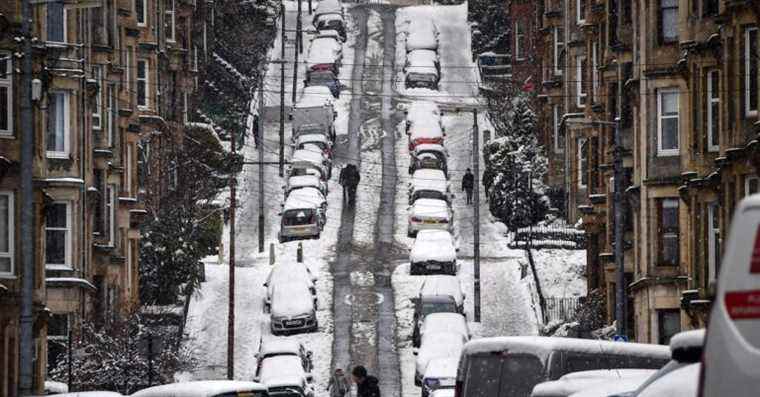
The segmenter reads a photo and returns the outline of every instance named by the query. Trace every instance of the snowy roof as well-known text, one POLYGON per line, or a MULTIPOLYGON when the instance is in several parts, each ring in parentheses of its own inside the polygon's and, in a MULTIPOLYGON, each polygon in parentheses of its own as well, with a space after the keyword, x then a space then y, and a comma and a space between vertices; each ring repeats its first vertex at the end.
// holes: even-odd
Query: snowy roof
POLYGON ((699 381, 699 376, 701 364, 691 364, 673 371, 655 381, 638 394, 639 397, 658 397, 662 396, 675 397, 693 397, 697 396, 697 389, 699 381))
POLYGON ((328 87, 319 85, 312 85, 304 88, 301 96, 298 100, 295 106, 296 108, 319 107, 319 106, 332 105, 333 101, 331 92, 328 87))
MULTIPOLYGON (((57 397, 123 397, 123 395, 117 392, 103 391, 88 391, 86 392, 75 392, 59 394, 53 394, 57 397)), ((141 397, 146 395, 140 394, 133 394, 134 397, 138 395, 141 397)))
POLYGON ((284 210, 300 209, 309 208, 320 206, 326 202, 325 198, 317 188, 309 187, 304 187, 299 189, 293 190, 289 193, 285 203, 284 210))
POLYGON ((288 189, 290 190, 307 187, 321 188, 322 182, 317 176, 313 175, 301 175, 288 178, 288 189))
POLYGON ((406 40, 406 48, 407 52, 421 49, 436 50, 438 47, 438 43, 437 32, 431 26, 431 25, 415 23, 411 23, 409 27, 409 33, 406 40))
POLYGON ((420 138, 443 138, 443 131, 437 117, 433 115, 427 115, 424 117, 420 117, 413 120, 410 119, 412 122, 410 133, 410 140, 414 140, 420 138))
POLYGON ((317 17, 318 21, 331 21, 338 20, 342 22, 343 21, 342 10, 334 10, 330 12, 322 12, 317 14, 317 17))
POLYGON ((414 263, 428 261, 451 262, 456 260, 456 251, 453 244, 453 239, 448 231, 438 230, 423 230, 418 233, 410 254, 410 261, 414 263))
POLYGON ((658 370, 651 369, 601 369, 599 370, 591 370, 574 372, 564 375, 559 379, 565 380, 591 378, 612 379, 620 379, 632 377, 649 377, 658 370))
POLYGON ((310 142, 321 142, 329 144, 332 142, 326 135, 322 134, 302 134, 297 137, 296 142, 298 145, 310 142))
POLYGON ((416 366, 417 372, 424 374, 428 364, 432 359, 439 358, 456 358, 460 356, 465 341, 461 334, 451 332, 440 332, 427 334, 423 336, 421 346, 418 351, 416 362, 416 366))
MULTIPOLYGON (((271 314, 273 318, 287 318, 296 317, 312 313, 314 309, 313 298, 309 289, 306 285, 299 281, 285 283, 277 283, 273 288, 273 292, 271 302, 271 314)), ((271 358, 284 357, 288 356, 278 356, 271 358)))
POLYGON ((328 13, 342 13, 342 3, 338 0, 321 0, 318 4, 316 9, 317 15, 328 13))
POLYGON ((422 217, 443 219, 450 220, 450 213, 448 204, 445 200, 435 199, 421 198, 415 201, 410 211, 410 216, 417 217, 422 217))
POLYGON ((70 277, 50 277, 45 279, 46 285, 51 286, 73 287, 77 287, 86 288, 94 291, 98 289, 91 283, 87 280, 82 278, 70 277))
POLYGON ((421 113, 432 114, 440 116, 441 112, 439 107, 436 103, 431 101, 418 100, 410 103, 407 109, 408 117, 414 117, 416 114, 421 113))
POLYGON ((537 384, 533 389, 530 397, 547 397, 566 396, 609 381, 609 380, 602 378, 578 378, 580 379, 558 380, 545 382, 537 384))
MULTIPOLYGON (((200 381, 177 383, 165 385, 157 386, 141 390, 131 395, 133 397, 164 397, 171 396, 194 397, 209 397, 227 393, 244 392, 253 392, 266 391, 266 386, 256 382, 221 380, 210 380, 208 381, 200 381)), ((120 394, 112 394, 112 396, 117 396, 120 394)), ((83 394, 76 394, 81 396, 83 394)))
POLYGON ((341 48, 340 44, 336 40, 329 38, 318 39, 312 41, 307 58, 308 67, 309 66, 320 64, 334 64, 338 59, 340 54, 341 48))
POLYGON ((448 357, 446 358, 438 358, 430 360, 424 374, 424 378, 435 378, 439 379, 444 378, 456 378, 459 359, 459 357, 448 357))
POLYGON ((259 381, 271 387, 270 381, 275 381, 284 377, 297 377, 295 385, 300 385, 304 375, 303 364, 300 357, 284 355, 286 356, 276 356, 267 358, 262 361, 259 376, 259 381))
POLYGON ((266 281, 268 289, 268 294, 272 293, 272 287, 280 283, 285 283, 297 281, 300 281, 309 287, 312 287, 315 280, 305 264, 291 263, 286 264, 278 263, 271 270, 266 281))
POLYGON ((322 151, 318 151, 302 149, 300 149, 293 152, 291 159, 291 163, 298 162, 306 162, 314 164, 321 167, 323 163, 324 159, 322 151))
POLYGON ((438 71, 434 65, 420 64, 412 64, 406 68, 406 75, 415 74, 430 74, 438 76, 438 71))
POLYGON ((434 390, 430 397, 454 397, 455 395, 455 389, 451 388, 439 388, 439 389, 434 390))
POLYGON ((687 349, 691 348, 702 347, 704 343, 705 335, 705 329, 700 329, 696 330, 693 330, 681 332, 673 336, 670 341, 670 347, 671 351, 678 349, 687 349))
POLYGON ((262 343, 260 353, 261 358, 270 355, 284 354, 287 355, 294 355, 299 356, 302 347, 301 343, 293 339, 287 338, 271 338, 262 343))
POLYGON ((266 385, 269 389, 276 388, 296 387, 301 389, 303 384, 303 378, 302 376, 290 374, 291 375, 284 375, 273 377, 266 381, 266 385))
POLYGON ((666 361, 671 357, 667 346, 653 344, 627 343, 584 339, 557 337, 523 336, 508 336, 504 337, 492 337, 479 339, 468 342, 464 349, 465 354, 485 353, 508 350, 515 353, 524 352, 533 353, 545 358, 550 352, 557 350, 567 350, 597 354, 601 352, 613 354, 622 354, 634 356, 644 356, 656 358, 666 361))
POLYGON ((464 296, 462 292, 460 281, 456 276, 444 275, 431 275, 426 277, 420 289, 419 295, 424 296, 433 296, 437 295, 450 296, 454 299, 457 305, 462 305, 464 300, 464 296))
POLYGON ((447 332, 451 332, 459 334, 465 337, 465 339, 469 339, 469 331, 464 316, 458 313, 432 313, 425 316, 420 331, 420 335, 424 335, 432 333, 447 332))
POLYGON ((436 51, 432 50, 420 49, 410 51, 406 56, 408 63, 413 64, 416 62, 435 64, 436 61, 438 61, 439 57, 436 51))
POLYGON ((603 382, 591 387, 570 395, 570 397, 607 397, 613 394, 631 392, 637 389, 647 379, 640 377, 628 377, 626 378, 619 379, 612 382, 603 382))
POLYGON ((428 169, 417 169, 412 176, 412 186, 414 190, 431 190, 440 192, 446 194, 448 184, 445 175, 442 170, 428 169))

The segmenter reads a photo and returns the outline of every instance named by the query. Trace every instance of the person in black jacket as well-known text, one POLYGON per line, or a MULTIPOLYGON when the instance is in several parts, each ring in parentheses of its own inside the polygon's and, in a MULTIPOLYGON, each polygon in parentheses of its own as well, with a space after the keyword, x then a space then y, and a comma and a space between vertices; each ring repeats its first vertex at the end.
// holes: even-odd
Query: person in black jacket
POLYGON ((466 203, 471 205, 472 201, 472 196, 474 185, 474 176, 468 167, 465 174, 462 179, 462 190, 464 190, 466 194, 466 203))
POLYGON ((376 377, 368 375, 366 368, 360 365, 355 367, 352 371, 352 376, 354 381, 357 385, 357 397, 380 397, 380 392, 378 384, 379 381, 376 377))

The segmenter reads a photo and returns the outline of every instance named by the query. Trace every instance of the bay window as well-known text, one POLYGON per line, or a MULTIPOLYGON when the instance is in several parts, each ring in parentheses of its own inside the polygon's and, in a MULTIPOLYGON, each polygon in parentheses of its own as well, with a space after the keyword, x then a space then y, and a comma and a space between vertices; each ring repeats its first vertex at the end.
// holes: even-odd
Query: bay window
POLYGON ((46 267, 54 269, 72 269, 71 254, 71 221, 72 219, 70 202, 54 202, 46 206, 45 219, 45 253, 46 267))
POLYGON ((136 78, 137 84, 137 105, 139 109, 143 110, 149 108, 149 68, 148 61, 143 59, 137 60, 137 74, 136 78))
POLYGON ((58 158, 64 158, 68 157, 69 151, 70 129, 69 120, 70 116, 69 113, 70 93, 61 91, 51 91, 48 95, 47 124, 46 145, 47 157, 58 158))
POLYGON ((554 74, 560 77, 563 73, 563 70, 565 66, 564 57, 564 29, 561 27, 555 27, 554 30, 553 58, 554 62, 554 74))
POLYGON ((586 90, 586 56, 576 56, 576 104, 578 108, 585 108, 587 95, 586 90))
POLYGON ((715 152, 719 151, 720 119, 720 76, 718 70, 712 70, 707 73, 706 82, 707 87, 706 94, 706 110, 707 120, 706 124, 707 130, 707 147, 708 151, 715 152))
POLYGON ((658 156, 673 156, 679 154, 679 92, 675 89, 662 89, 657 91, 657 128, 658 156))
POLYGON ((679 199, 675 198, 658 199, 658 237, 659 235, 658 265, 675 266, 679 264, 680 253, 679 240, 680 229, 679 222, 679 199))

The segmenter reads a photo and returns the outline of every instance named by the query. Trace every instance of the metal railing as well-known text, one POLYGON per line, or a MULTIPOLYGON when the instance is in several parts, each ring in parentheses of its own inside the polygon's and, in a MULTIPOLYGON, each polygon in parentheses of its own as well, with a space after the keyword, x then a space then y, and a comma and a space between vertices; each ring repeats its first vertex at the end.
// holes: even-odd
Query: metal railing
POLYGON ((573 320, 577 311, 580 306, 580 297, 546 297, 545 302, 544 317, 545 325, 555 321, 559 321, 564 322, 573 320))

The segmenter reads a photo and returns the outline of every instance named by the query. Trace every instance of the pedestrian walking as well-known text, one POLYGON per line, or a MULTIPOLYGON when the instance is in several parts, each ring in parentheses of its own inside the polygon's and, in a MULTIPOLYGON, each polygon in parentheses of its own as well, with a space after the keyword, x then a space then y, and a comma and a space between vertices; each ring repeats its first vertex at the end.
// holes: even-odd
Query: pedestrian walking
POLYGON ((353 382, 357 384, 357 397, 380 397, 380 392, 378 384, 379 382, 376 377, 368 375, 365 367, 360 365, 355 367, 352 371, 353 382))
POLYGON ((465 173, 462 179, 462 189, 466 194, 466 203, 471 205, 472 201, 472 196, 474 185, 474 176, 469 168, 468 168, 465 173))
POLYGON ((356 190, 361 178, 358 168, 354 164, 349 164, 346 168, 345 182, 348 189, 348 202, 351 207, 355 204, 356 190))
POLYGON ((352 164, 346 164, 341 170, 339 176, 339 183, 342 187, 343 195, 343 202, 347 201, 348 194, 347 181, 347 175, 349 172, 349 168, 352 164))
POLYGON ((342 368, 336 368, 333 375, 328 383, 327 390, 330 394, 330 397, 345 397, 349 393, 350 389, 350 383, 342 368))

